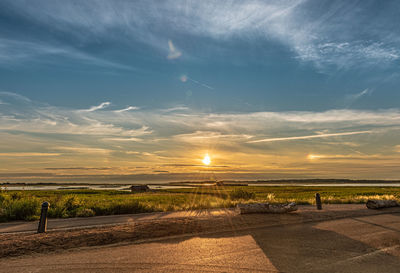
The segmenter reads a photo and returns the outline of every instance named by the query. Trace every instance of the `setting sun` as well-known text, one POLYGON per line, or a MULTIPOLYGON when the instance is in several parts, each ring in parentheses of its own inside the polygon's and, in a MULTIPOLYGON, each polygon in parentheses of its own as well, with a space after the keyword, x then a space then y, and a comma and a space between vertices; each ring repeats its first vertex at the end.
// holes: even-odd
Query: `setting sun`
POLYGON ((211 161, 210 157, 207 153, 202 161, 205 165, 210 165, 211 161))

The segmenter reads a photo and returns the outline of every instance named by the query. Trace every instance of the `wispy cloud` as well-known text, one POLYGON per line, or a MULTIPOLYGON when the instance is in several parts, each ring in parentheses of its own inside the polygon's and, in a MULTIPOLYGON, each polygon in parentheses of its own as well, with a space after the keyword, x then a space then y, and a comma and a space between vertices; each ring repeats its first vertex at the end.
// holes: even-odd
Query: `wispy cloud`
POLYGON ((353 41, 349 42, 341 42, 337 43, 333 42, 325 43, 307 43, 303 45, 297 45, 295 48, 298 54, 298 58, 304 61, 310 61, 315 63, 319 68, 323 68, 334 65, 340 68, 346 69, 356 65, 369 66, 387 64, 397 60, 400 58, 400 51, 396 48, 381 42, 361 41, 353 41))
POLYGON ((346 95, 345 97, 345 101, 347 106, 350 106, 358 100, 363 97, 371 95, 373 93, 373 89, 367 88, 358 93, 346 95))
POLYGON ((76 146, 78 147, 70 147, 72 146, 63 147, 58 146, 52 148, 55 150, 67 152, 79 153, 84 154, 108 154, 112 152, 111 150, 102 148, 84 147, 76 146))
POLYGON ((136 68, 93 56, 78 50, 72 47, 67 47, 63 45, 53 44, 35 41, 13 40, 2 38, 0 36, 0 65, 5 66, 11 66, 28 61, 45 62, 50 62, 52 58, 44 58, 42 57, 56 56, 69 58, 80 62, 80 64, 84 64, 114 69, 131 70, 136 70, 136 68))
POLYGON ((7 166, 15 166, 17 171, 22 158, 31 156, 42 157, 41 161, 24 162, 33 168, 45 164, 46 168, 76 166, 76 162, 84 161, 84 166, 93 168, 104 166, 129 168, 132 164, 136 166, 145 165, 154 169, 165 164, 172 164, 167 171, 173 172, 176 164, 195 165, 191 168, 200 168, 202 159, 205 153, 209 153, 215 166, 227 166, 233 170, 259 170, 263 168, 276 169, 298 168, 308 169, 310 151, 315 155, 378 154, 394 164, 399 144, 393 136, 400 133, 400 109, 392 109, 368 111, 344 109, 319 112, 302 111, 290 112, 267 112, 215 113, 200 112, 187 107, 148 110, 144 108, 120 113, 112 109, 100 105, 91 107, 92 111, 53 106, 37 102, 16 94, 2 92, 0 98, 9 104, 0 106, 0 148, 3 152, 0 156, 7 166), (272 145, 260 145, 264 143, 275 143, 272 145))
POLYGON ((181 57, 182 53, 178 50, 176 48, 171 40, 168 40, 169 52, 167 56, 167 59, 176 59, 180 57, 181 57))
POLYGON ((233 140, 240 141, 247 140, 253 137, 252 135, 237 133, 239 134, 229 134, 213 131, 195 131, 195 132, 187 134, 180 134, 173 136, 177 139, 181 141, 194 143, 201 144, 205 141, 214 141, 212 140, 220 141, 227 140, 231 141, 233 140))
POLYGON ((198 81, 191 78, 186 75, 182 75, 180 78, 181 82, 185 83, 186 82, 189 80, 190 81, 194 83, 204 87, 211 90, 214 90, 214 88, 204 83, 198 81))
MULTIPOLYGON (((101 104, 97 106, 93 106, 88 109, 85 109, 79 111, 86 112, 91 112, 103 109, 111 105, 111 103, 109 102, 105 102, 101 103, 101 104)), ((124 108, 123 110, 125 110, 124 108)))
POLYGON ((115 168, 105 167, 98 168, 88 167, 58 167, 56 168, 52 167, 48 167, 50 168, 45 168, 43 169, 50 170, 108 170, 113 169, 115 168))
POLYGON ((366 154, 355 153, 351 154, 310 154, 306 157, 311 160, 316 160, 320 159, 327 160, 374 160, 385 161, 383 160, 389 161, 395 159, 395 160, 400 158, 396 157, 388 156, 383 156, 379 154, 366 154))
POLYGON ((131 137, 129 138, 113 137, 111 138, 103 138, 103 140, 108 141, 113 141, 113 142, 115 141, 120 142, 118 141, 125 142, 140 142, 144 140, 140 138, 131 137))
POLYGON ((185 111, 189 110, 190 109, 186 106, 181 106, 179 105, 177 106, 164 109, 163 109, 160 111, 166 112, 170 112, 185 111))
POLYGON ((141 109, 139 107, 133 106, 128 106, 128 107, 118 110, 114 110, 114 112, 119 113, 125 112, 128 111, 141 109))
POLYGON ((59 156, 62 154, 58 153, 50 153, 32 152, 8 152, 4 153, 0 153, 0 156, 3 157, 46 157, 59 156))
MULTIPOLYGON (((272 40, 282 44, 292 51, 297 59, 302 62, 310 62, 322 70, 332 66, 345 69, 355 66, 373 66, 390 64, 400 59, 398 31, 393 25, 392 18, 384 16, 385 12, 398 9, 398 2, 387 3, 382 9, 381 16, 372 16, 370 11, 375 9, 372 3, 362 2, 328 1, 316 6, 312 1, 302 0, 266 1, 249 0, 241 1, 208 1, 188 2, 183 0, 158 2, 154 1, 119 1, 111 3, 103 1, 90 0, 77 3, 69 1, 36 1, 36 5, 29 5, 24 1, 8 1, 9 8, 26 19, 71 36, 81 43, 89 44, 97 40, 109 40, 128 44, 135 40, 149 45, 153 48, 165 52, 169 59, 179 58, 182 54, 173 43, 171 37, 205 37, 220 41, 228 41, 239 38, 256 43, 272 40), (379 32, 373 26, 379 26, 379 32), (167 49, 164 42, 168 41, 167 49)), ((10 58, 11 54, 6 54, 4 58, 10 58)), ((51 52, 55 49, 44 49, 51 52)))
POLYGON ((372 94, 373 90, 372 89, 368 89, 368 88, 360 92, 355 94, 349 95, 353 100, 356 100, 366 95, 368 95, 372 94))
POLYGON ((302 136, 288 137, 270 138, 248 141, 248 143, 252 143, 269 142, 281 141, 300 140, 318 138, 324 138, 340 136, 345 136, 361 134, 372 133, 372 131, 359 131, 357 132, 348 132, 336 133, 322 134, 312 135, 302 136))

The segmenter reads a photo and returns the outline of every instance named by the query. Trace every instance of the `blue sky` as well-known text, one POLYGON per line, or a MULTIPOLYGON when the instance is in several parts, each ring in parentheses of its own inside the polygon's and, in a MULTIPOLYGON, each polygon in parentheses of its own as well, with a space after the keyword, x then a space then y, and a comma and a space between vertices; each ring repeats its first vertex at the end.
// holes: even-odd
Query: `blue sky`
POLYGON ((0 2, 0 104, 1 172, 19 172, 27 169, 33 172, 43 172, 48 166, 55 168, 67 164, 69 168, 81 168, 85 170, 107 166, 112 162, 124 168, 109 173, 138 174, 137 166, 151 168, 143 173, 161 172, 178 173, 209 172, 195 165, 205 152, 213 153, 214 162, 227 167, 226 172, 246 173, 250 177, 326 176, 355 177, 370 177, 366 171, 354 176, 354 168, 368 168, 379 165, 378 177, 396 178, 400 144, 395 137, 399 133, 400 33, 400 3, 396 1, 104 1, 97 0, 77 1, 12 1, 0 2), (233 159, 236 152, 239 157, 250 156, 260 164, 245 164, 233 159), (193 169, 180 170, 164 164, 192 164, 193 169), (338 166, 353 166, 357 166, 337 174, 332 173, 338 166), (376 164, 380 160, 386 160, 384 164, 376 164), (309 162, 317 158, 320 163, 309 162))

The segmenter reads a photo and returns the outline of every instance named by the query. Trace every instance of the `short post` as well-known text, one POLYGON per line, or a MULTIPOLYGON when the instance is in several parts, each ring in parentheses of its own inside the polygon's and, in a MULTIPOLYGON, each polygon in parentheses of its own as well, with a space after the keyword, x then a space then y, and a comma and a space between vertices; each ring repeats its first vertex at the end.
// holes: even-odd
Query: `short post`
POLYGON ((316 193, 315 195, 316 201, 316 205, 318 210, 322 210, 322 205, 321 198, 319 193, 316 193))
POLYGON ((43 202, 41 208, 41 213, 38 228, 38 233, 45 233, 47 229, 47 215, 48 209, 50 205, 48 202, 43 202))

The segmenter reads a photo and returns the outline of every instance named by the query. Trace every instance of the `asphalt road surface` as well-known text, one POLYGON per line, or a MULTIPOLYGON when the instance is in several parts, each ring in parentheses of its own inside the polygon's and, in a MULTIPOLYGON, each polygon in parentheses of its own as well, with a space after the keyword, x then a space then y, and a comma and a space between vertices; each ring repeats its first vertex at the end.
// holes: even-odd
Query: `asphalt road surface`
POLYGON ((107 246, 73 250, 49 254, 39 254, 16 258, 0 259, 0 272, 123 272, 375 272, 400 272, 400 213, 394 213, 359 217, 350 217, 342 219, 275 226, 244 230, 180 236, 132 244, 107 246))
MULTIPOLYGON (((137 214, 117 215, 101 216, 81 218, 57 219, 49 219, 47 229, 49 230, 70 229, 75 228, 90 227, 116 225, 126 224, 132 222, 157 220, 164 219, 181 218, 194 217, 198 218, 202 217, 225 216, 234 215, 235 213, 233 209, 215 209, 213 210, 180 211, 174 212, 167 212, 145 213, 137 214)), ((14 222, 0 223, 0 233, 35 232, 37 231, 38 225, 38 221, 26 222, 28 221, 12 221, 14 222)))

